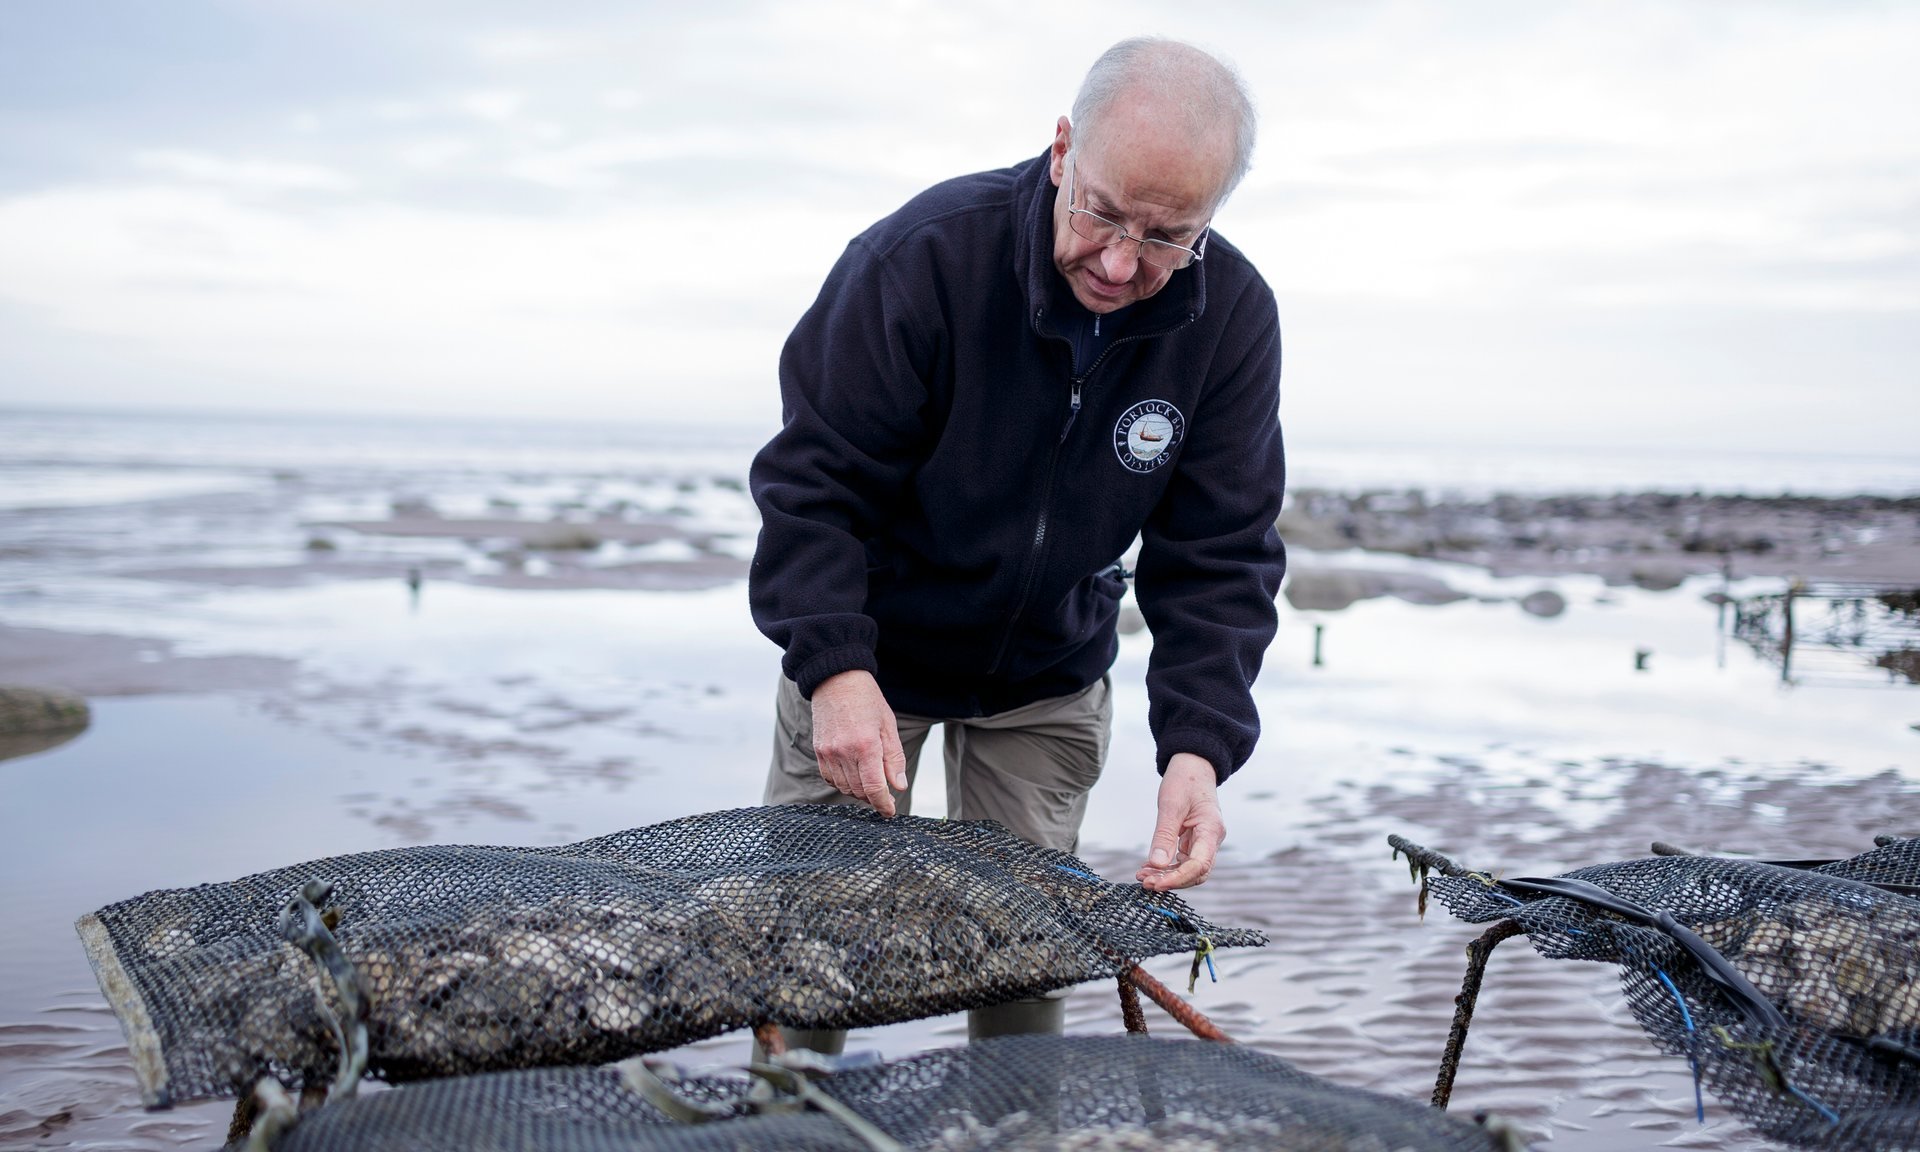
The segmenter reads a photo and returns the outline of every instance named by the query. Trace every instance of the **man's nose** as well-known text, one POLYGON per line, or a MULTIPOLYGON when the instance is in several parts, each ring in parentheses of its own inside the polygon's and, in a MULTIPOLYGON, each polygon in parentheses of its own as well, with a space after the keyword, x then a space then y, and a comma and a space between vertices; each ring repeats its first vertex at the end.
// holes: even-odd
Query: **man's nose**
POLYGON ((1102 255, 1102 265, 1106 279, 1111 283, 1119 284, 1129 282, 1138 270, 1139 256, 1139 243, 1129 238, 1104 248, 1102 255))

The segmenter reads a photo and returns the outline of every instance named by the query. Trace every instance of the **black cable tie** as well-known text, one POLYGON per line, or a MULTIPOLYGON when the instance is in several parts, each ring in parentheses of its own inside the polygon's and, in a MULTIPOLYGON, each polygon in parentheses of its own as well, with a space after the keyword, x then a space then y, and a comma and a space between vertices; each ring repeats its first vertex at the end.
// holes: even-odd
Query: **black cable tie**
POLYGON ((1767 1027, 1786 1027, 1789 1023, 1785 1015, 1715 948, 1663 910, 1650 910, 1591 882, 1564 877, 1526 878, 1496 881, 1497 886, 1505 890, 1550 896, 1559 896, 1613 913, 1626 920, 1663 931, 1693 957, 1707 977, 1721 988, 1750 1021, 1767 1027))

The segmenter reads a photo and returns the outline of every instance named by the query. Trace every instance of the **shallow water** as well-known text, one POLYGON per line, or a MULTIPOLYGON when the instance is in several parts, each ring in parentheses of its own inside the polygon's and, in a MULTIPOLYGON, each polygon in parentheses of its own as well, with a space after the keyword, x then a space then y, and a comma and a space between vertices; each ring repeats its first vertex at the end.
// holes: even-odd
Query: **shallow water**
MULTIPOLYGON (((141 689, 188 682, 191 662, 227 659, 218 691, 96 700, 96 724, 80 739, 0 766, 0 1100, 0 1146, 212 1147, 231 1109, 217 1102, 150 1116, 139 1111, 126 1050, 71 930, 77 915, 149 889, 221 880, 328 854, 410 843, 550 844, 758 800, 778 653, 752 629, 737 579, 681 591, 485 586, 486 545, 351 535, 319 558, 305 547, 315 522, 382 516, 396 499, 424 499, 452 515, 566 516, 595 509, 667 517, 750 548, 751 509, 729 477, 738 448, 695 442, 637 469, 631 448, 589 444, 575 457, 537 445, 451 440, 410 456, 385 439, 257 445, 249 431, 196 432, 206 465, 125 432, 60 430, 32 444, 14 439, 0 465, 42 469, 37 504, 0 509, 0 625, 135 637, 141 689), (409 565, 439 563, 416 600, 398 576, 409 565)), ((1286 610, 1257 693, 1267 731, 1256 757, 1222 793, 1231 834, 1216 877, 1190 897, 1218 922, 1266 928, 1274 947, 1219 957, 1220 980, 1194 997, 1229 1033, 1341 1082, 1424 1100, 1430 1089, 1473 927, 1414 910, 1415 889, 1384 843, 1396 831, 1480 868, 1532 875, 1645 853, 1650 840, 1785 856, 1853 853, 1881 832, 1920 832, 1920 691, 1863 678, 1783 685, 1777 667, 1721 636, 1706 579, 1667 593, 1605 587, 1597 578, 1496 579, 1474 569, 1394 557, 1299 558, 1395 567, 1446 580, 1470 598, 1438 608, 1377 599, 1334 614, 1286 610), (1549 586, 1569 601, 1560 618, 1528 617, 1514 601, 1549 586), (1317 623, 1325 665, 1311 664, 1317 623)), ((1710 1098, 1700 1126, 1684 1062, 1657 1055, 1626 1012, 1610 969, 1542 960, 1515 941, 1496 953, 1455 1092, 1455 1109, 1513 1115, 1559 1148, 1762 1147, 1710 1098)), ((1122 639, 1111 764, 1090 805, 1084 855, 1107 876, 1129 875, 1149 833, 1155 783, 1142 680, 1151 642, 1144 633, 1122 639)), ((964 1040, 964 1021, 948 1017, 855 1034, 851 1045, 897 1055, 964 1040)), ((1068 1001, 1071 1030, 1108 1033, 1121 1027, 1111 987, 1079 988, 1068 1001)), ((680 1052, 689 1063, 739 1061, 747 1040, 732 1034, 680 1052)), ((926 772, 917 812, 940 811, 940 772, 926 772)), ((1185 988, 1186 957, 1148 964, 1169 985, 1185 988)))
MULTIPOLYGON (((694 593, 521 592, 442 585, 411 607, 403 589, 382 580, 211 595, 153 622, 165 636, 196 652, 277 652, 301 661, 291 683, 254 692, 100 700, 94 728, 75 742, 0 766, 0 918, 13 927, 0 951, 0 1141, 168 1147, 216 1143, 228 1109, 205 1104, 150 1118, 138 1111, 124 1046, 94 987, 70 925, 79 913, 147 889, 218 880, 327 854, 413 842, 556 843, 756 799, 775 653, 746 625, 739 587, 694 593)), ((1289 613, 1259 690, 1268 733, 1256 758, 1224 793, 1231 836, 1218 876, 1192 898, 1217 921, 1267 928, 1275 947, 1220 958, 1221 980, 1195 998, 1229 1033, 1343 1082, 1424 1099, 1445 1037, 1469 928, 1435 910, 1421 923, 1403 865, 1389 860, 1384 836, 1399 831, 1476 866, 1536 874, 1645 852, 1649 840, 1790 855, 1856 852, 1879 831, 1920 829, 1911 771, 1920 694, 1897 689, 1781 687, 1773 666, 1716 642, 1713 611, 1693 588, 1660 595, 1566 580, 1567 615, 1537 621, 1506 600, 1424 608, 1378 600, 1324 618, 1326 666, 1309 665, 1309 619, 1289 613), (1656 649, 1648 672, 1631 670, 1636 643, 1656 649)), ((1543 961, 1511 942, 1497 954, 1456 1091, 1456 1108, 1508 1113, 1568 1148, 1757 1146, 1709 1099, 1707 1126, 1696 1125, 1685 1065, 1656 1055, 1627 1015, 1606 969, 1543 961)), ((1123 644, 1113 760, 1090 808, 1086 856, 1107 876, 1125 875, 1147 834, 1153 784, 1142 684, 1148 638, 1123 644)), ((853 1044, 899 1055, 965 1037, 953 1017, 857 1034, 853 1044)), ((1069 1000, 1071 1029, 1108 1032, 1120 1026, 1111 988, 1086 987, 1069 1000)), ((692 1063, 738 1060, 746 1040, 736 1034, 681 1053, 692 1063)), ((1148 967, 1183 988, 1187 960, 1169 957, 1148 967)), ((938 811, 938 773, 931 773, 918 809, 938 811)), ((1476 585, 1488 597, 1538 585, 1476 585)))

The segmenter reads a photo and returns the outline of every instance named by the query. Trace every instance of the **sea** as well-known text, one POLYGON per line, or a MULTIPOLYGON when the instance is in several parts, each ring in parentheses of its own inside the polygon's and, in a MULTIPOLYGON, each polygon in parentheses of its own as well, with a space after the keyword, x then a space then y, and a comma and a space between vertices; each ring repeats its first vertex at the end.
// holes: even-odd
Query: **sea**
MULTIPOLYGON (((292 472, 518 484, 528 477, 744 476, 754 450, 776 430, 772 425, 643 423, 286 414, 101 412, 0 410, 0 507, 27 508, 234 490, 292 472)), ((1429 495, 1666 492, 1822 496, 1920 494, 1920 454, 1738 451, 1710 445, 1599 448, 1558 445, 1478 443, 1393 444, 1328 442, 1295 429, 1289 432, 1289 484, 1297 488, 1421 491, 1429 495)))

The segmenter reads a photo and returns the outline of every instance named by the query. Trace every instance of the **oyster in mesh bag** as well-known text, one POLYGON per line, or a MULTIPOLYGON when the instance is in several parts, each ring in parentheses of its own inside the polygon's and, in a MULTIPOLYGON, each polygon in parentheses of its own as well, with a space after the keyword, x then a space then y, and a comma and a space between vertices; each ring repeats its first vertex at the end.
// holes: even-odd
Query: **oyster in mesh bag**
MULTIPOLYGON (((1454 915, 1470 922, 1508 921, 1544 956, 1616 963, 1629 1007, 1656 1047, 1688 1059, 1699 1089, 1709 1090, 1758 1131, 1784 1144, 1829 1149, 1920 1149, 1920 904, 1911 893, 1920 877, 1920 840, 1885 837, 1874 850, 1845 860, 1770 862, 1663 852, 1655 857, 1588 866, 1551 879, 1507 879, 1465 869, 1439 854, 1395 836, 1391 843, 1421 870, 1438 871, 1426 884, 1454 915)), ((1449 1086, 1488 952, 1505 935, 1495 928, 1471 949, 1454 1035, 1442 1060, 1441 1090, 1449 1086)))
POLYGON ((1130 1152, 1515 1152, 1519 1137, 1499 1120, 1484 1125, 1410 1101, 1353 1089, 1311 1075, 1274 1056, 1241 1045, 1135 1036, 1014 1036, 873 1064, 787 1076, 764 1066, 754 1079, 714 1072, 692 1074, 640 1061, 590 1068, 551 1068, 451 1079, 333 1102, 298 1117, 274 1148, 278 1152, 448 1152, 477 1148, 506 1152, 617 1148, 634 1152, 704 1152, 724 1148, 866 1152, 882 1147, 929 1152, 1130 1152))
POLYGON ((705 814, 556 848, 417 847, 330 858, 212 886, 150 893, 82 917, 79 928, 98 977, 128 1036, 148 1106, 243 1091, 263 1075, 297 1088, 326 1084, 339 1061, 334 1018, 342 1016, 339 989, 276 929, 279 909, 313 880, 330 885, 324 917, 366 1003, 367 1074, 394 1082, 523 1067, 596 1063, 667 1048, 760 1022, 804 1028, 870 1026, 993 1004, 1119 973, 1146 956, 1266 942, 1259 933, 1211 927, 1176 897, 1103 881, 1074 857, 1024 843, 995 824, 892 818, 846 806, 784 806, 705 814))
POLYGON ((1920 905, 1900 898, 1852 902, 1810 894, 1793 902, 1767 901, 1740 917, 1699 924, 1696 929, 1769 998, 1805 1023, 1836 1033, 1864 1038, 1920 1027, 1920 905))

